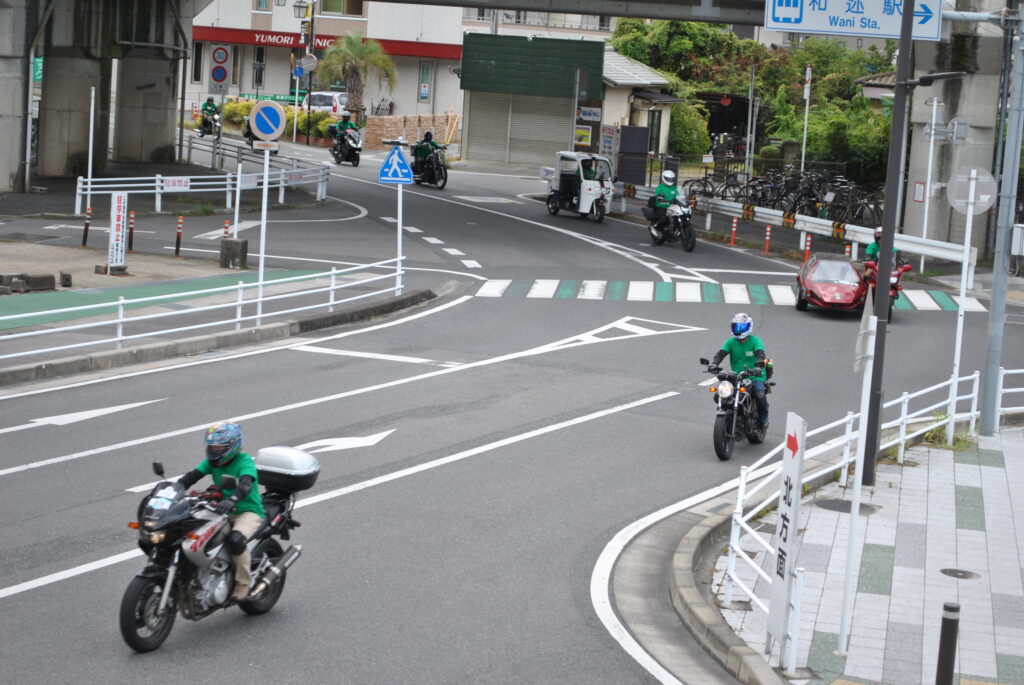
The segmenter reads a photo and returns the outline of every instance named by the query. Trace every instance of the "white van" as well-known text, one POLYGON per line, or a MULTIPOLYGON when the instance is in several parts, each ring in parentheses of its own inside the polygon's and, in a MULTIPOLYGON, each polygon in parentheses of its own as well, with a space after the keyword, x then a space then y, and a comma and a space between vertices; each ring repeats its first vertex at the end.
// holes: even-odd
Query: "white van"
POLYGON ((347 93, 341 92, 318 92, 314 91, 303 99, 301 106, 301 111, 307 111, 307 103, 309 106, 309 111, 325 111, 340 117, 345 108, 347 101, 347 93))

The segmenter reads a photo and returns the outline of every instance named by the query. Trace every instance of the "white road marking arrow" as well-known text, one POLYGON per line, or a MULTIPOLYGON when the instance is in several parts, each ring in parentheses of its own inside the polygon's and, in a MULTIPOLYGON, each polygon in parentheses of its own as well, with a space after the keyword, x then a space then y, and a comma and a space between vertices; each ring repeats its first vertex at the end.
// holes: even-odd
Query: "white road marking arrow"
POLYGON ((315 453, 373 446, 395 431, 395 428, 381 433, 363 437, 352 437, 332 438, 320 440, 296 446, 296 449, 306 450, 311 453, 315 453))
MULTIPOLYGON (((212 240, 222 238, 224 234, 223 227, 216 230, 207 232, 193 236, 194 239, 205 239, 212 240)), ((259 221, 240 221, 237 226, 237 231, 241 231, 261 225, 259 221)), ((229 234, 233 234, 234 230, 233 225, 229 230, 229 234)))
POLYGON ((94 409, 78 412, 54 416, 33 419, 27 424, 0 429, 1 434, 49 425, 62 426, 137 407, 152 403, 162 401, 165 397, 157 400, 153 400, 104 408, 94 409))

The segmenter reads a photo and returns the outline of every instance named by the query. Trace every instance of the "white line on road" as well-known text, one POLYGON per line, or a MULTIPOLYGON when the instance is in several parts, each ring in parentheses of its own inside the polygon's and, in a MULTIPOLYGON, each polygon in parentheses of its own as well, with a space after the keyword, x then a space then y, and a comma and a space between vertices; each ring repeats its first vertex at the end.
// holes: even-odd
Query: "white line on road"
MULTIPOLYGON (((241 221, 236 225, 238 226, 230 225, 229 232, 232 236, 237 228, 237 231, 242 231, 251 228, 260 226, 260 221, 241 221)), ((207 239, 211 240, 223 238, 224 232, 223 228, 222 228, 193 236, 193 239, 207 239)))
POLYGON ((459 366, 458 362, 441 362, 429 359, 405 356, 331 349, 323 347, 308 345, 302 345, 292 348, 293 350, 362 358, 418 364, 438 365, 446 368, 450 367, 459 366))
POLYGON ((444 252, 450 255, 455 256, 465 256, 465 253, 455 248, 442 248, 444 252))
POLYGON ((501 297, 512 281, 507 279, 498 279, 494 280, 489 280, 485 282, 477 293, 476 297, 501 297))
POLYGON ((697 303, 701 302, 702 287, 700 283, 692 282, 681 282, 676 284, 676 302, 686 302, 697 303))
POLYGON ((585 280, 581 282, 578 299, 597 300, 602 300, 607 286, 607 281, 585 280))
POLYGON ((556 279, 536 279, 526 295, 527 298, 549 298, 553 297, 555 293, 560 281, 556 279))
POLYGON ((795 305, 796 299, 795 295, 790 287, 785 285, 773 285, 769 284, 767 287, 773 301, 778 305, 795 305))
POLYGON ((423 241, 431 244, 435 244, 439 245, 444 244, 444 241, 435 237, 428 237, 430 236, 421 238, 423 241))
POLYGON ((462 260, 463 265, 469 268, 477 269, 482 268, 481 264, 474 260, 462 260))
POLYGON ((749 304, 750 301, 745 284, 726 283, 722 284, 724 299, 726 303, 737 304, 749 304))
MULTIPOLYGON (((397 480, 543 435, 598 419, 678 395, 676 391, 670 391, 588 414, 483 445, 451 455, 354 484, 297 501, 296 509, 316 504, 397 480)), ((60 581, 141 556, 143 551, 136 549, 18 584, 0 589, 0 599, 60 581)))

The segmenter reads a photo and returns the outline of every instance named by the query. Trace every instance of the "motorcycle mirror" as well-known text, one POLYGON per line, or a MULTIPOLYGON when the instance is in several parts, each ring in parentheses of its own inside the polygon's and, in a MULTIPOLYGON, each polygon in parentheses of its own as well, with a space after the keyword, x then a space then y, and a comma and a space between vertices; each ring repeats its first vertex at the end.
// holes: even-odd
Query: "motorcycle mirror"
POLYGON ((710 361, 707 359, 703 357, 699 359, 699 363, 702 365, 706 366, 710 364, 710 361))
POLYGON ((163 478, 165 472, 164 468, 161 462, 156 461, 152 463, 152 467, 155 474, 163 478))

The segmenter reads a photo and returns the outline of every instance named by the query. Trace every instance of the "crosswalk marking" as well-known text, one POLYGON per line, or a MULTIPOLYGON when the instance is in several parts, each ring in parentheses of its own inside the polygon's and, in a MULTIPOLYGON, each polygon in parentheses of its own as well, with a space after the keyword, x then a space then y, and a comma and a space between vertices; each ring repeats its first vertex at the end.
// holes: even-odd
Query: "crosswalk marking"
MULTIPOLYGON (((777 284, 707 283, 688 282, 575 280, 541 279, 528 280, 492 279, 482 284, 476 293, 478 297, 507 298, 600 300, 640 302, 664 302, 717 304, 793 306, 796 301, 794 286, 777 284)), ((904 296, 895 301, 895 306, 902 309, 930 311, 955 310, 960 298, 938 290, 907 289, 902 292, 904 296)), ((973 296, 964 298, 965 311, 978 312, 987 311, 986 307, 973 296)))
POLYGON ((917 290, 904 290, 903 293, 915 308, 921 310, 937 310, 942 308, 928 295, 927 291, 917 290))

